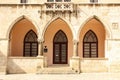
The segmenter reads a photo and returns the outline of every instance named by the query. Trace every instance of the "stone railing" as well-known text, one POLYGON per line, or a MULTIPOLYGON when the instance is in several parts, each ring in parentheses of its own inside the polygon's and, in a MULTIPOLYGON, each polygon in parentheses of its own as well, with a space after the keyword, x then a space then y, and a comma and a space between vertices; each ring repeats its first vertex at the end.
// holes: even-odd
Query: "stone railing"
POLYGON ((46 5, 46 11, 73 11, 73 4, 70 2, 63 2, 65 3, 61 2, 55 2, 57 3, 53 2, 47 2, 46 5))

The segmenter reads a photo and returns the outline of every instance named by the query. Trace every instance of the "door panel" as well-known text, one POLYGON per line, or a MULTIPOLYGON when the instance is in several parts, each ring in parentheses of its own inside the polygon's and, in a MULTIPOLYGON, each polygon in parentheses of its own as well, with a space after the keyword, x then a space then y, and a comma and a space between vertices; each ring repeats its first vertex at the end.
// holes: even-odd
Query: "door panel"
POLYGON ((54 48, 53 59, 53 63, 56 64, 67 64, 67 44, 63 43, 54 43, 54 48))
POLYGON ((67 52, 66 49, 67 51, 66 47, 67 49, 66 44, 61 44, 61 63, 66 63, 67 59, 67 54, 66 56, 67 52))
POLYGON ((67 64, 67 46, 68 40, 66 34, 61 30, 59 30, 55 35, 53 41, 53 64, 67 64))
POLYGON ((60 45, 59 44, 55 44, 54 51, 54 63, 59 63, 60 62, 60 58, 59 54, 60 50, 60 45))

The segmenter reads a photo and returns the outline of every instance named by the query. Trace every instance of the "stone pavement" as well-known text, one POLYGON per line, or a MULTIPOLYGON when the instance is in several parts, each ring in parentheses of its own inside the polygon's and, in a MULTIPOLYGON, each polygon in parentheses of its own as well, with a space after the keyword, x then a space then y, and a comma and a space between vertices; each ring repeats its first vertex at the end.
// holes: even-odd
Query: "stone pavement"
POLYGON ((120 73, 81 73, 79 74, 14 74, 4 75, 0 75, 0 80, 120 80, 120 73))

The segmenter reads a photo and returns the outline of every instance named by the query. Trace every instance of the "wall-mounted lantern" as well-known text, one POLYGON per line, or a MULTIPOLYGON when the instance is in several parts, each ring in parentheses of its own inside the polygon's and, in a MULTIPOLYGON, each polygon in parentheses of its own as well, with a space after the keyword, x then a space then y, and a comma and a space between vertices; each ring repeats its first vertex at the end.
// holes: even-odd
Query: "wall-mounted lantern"
POLYGON ((48 51, 47 46, 44 46, 44 53, 47 53, 48 51))

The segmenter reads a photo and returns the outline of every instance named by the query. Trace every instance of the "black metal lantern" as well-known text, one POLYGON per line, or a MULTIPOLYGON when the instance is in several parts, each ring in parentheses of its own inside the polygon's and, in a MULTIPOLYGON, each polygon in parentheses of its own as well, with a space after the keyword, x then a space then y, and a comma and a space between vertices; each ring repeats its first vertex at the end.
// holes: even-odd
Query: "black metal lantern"
POLYGON ((48 51, 47 46, 44 46, 44 53, 47 53, 48 51))

